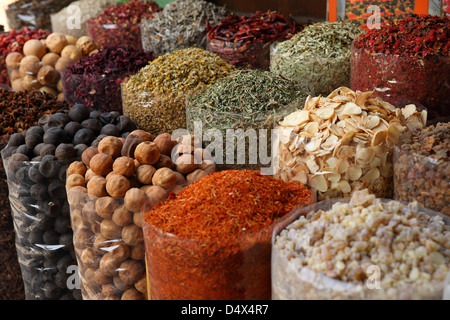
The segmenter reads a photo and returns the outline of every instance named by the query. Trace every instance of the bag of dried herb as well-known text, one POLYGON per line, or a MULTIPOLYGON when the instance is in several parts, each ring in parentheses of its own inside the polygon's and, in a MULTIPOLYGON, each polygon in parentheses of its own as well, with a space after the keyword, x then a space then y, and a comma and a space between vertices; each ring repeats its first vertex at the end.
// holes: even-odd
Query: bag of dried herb
POLYGON ((378 197, 391 199, 393 195, 393 150, 401 132, 408 128, 422 128, 426 122, 426 111, 420 112, 413 106, 399 110, 387 102, 372 97, 372 91, 364 92, 355 92, 342 86, 328 96, 308 97, 303 109, 290 114, 279 123, 278 131, 279 143, 276 176, 286 180, 292 180, 301 182, 317 191, 318 200, 340 197, 349 197, 355 191, 366 188, 378 197))
POLYGON ((127 80, 122 83, 122 91, 123 113, 133 119, 141 129, 148 131, 155 135, 167 132, 171 133, 177 129, 186 128, 186 96, 193 90, 210 85, 233 72, 235 68, 213 53, 197 48, 180 49, 160 56, 127 80))
POLYGON ((316 95, 327 95, 335 89, 342 86, 350 87, 350 64, 351 46, 353 39, 364 31, 355 23, 348 21, 343 22, 322 22, 307 26, 300 32, 295 35, 292 39, 273 45, 271 51, 270 70, 275 73, 282 75, 289 79, 307 81, 314 90, 316 95))
POLYGON ((374 95, 399 107, 411 104, 428 109, 429 124, 434 124, 438 121, 445 122, 450 120, 450 61, 450 18, 425 15, 415 15, 386 24, 380 29, 370 30, 354 40, 351 58, 351 78, 350 85, 352 89, 361 91, 374 90, 374 95))
POLYGON ((216 25, 230 13, 225 7, 217 6, 213 3, 201 0, 179 0, 168 4, 165 7, 161 12, 155 13, 153 18, 148 20, 144 20, 141 27, 143 48, 148 51, 152 51, 160 55, 177 50, 195 46, 205 50, 206 42, 207 24, 216 25))
POLYGON ((187 100, 187 126, 190 133, 195 131, 195 121, 201 121, 203 133, 209 130, 219 130, 223 137, 224 144, 223 154, 227 154, 226 159, 215 159, 221 169, 235 169, 239 168, 258 169, 262 166, 261 161, 260 148, 265 142, 269 153, 271 149, 271 130, 276 122, 295 110, 301 105, 309 94, 308 88, 299 82, 289 80, 268 71, 249 70, 240 70, 218 81, 209 87, 200 89, 192 93, 187 100), (231 150, 226 149, 229 134, 226 132, 233 128, 236 139, 236 147, 231 150), (245 140, 245 155, 243 160, 238 145, 245 140), (259 141, 246 140, 246 136, 254 132, 254 138, 259 141), (260 129, 267 129, 267 135, 260 133, 260 129), (233 152, 230 159, 229 151, 233 152))
MULTIPOLYGON (((51 114, 63 108, 68 107, 66 103, 59 102, 54 98, 46 94, 35 91, 30 91, 17 93, 0 89, 0 149, 6 148, 11 135, 15 132, 22 132, 32 126, 37 125, 38 119, 45 114, 51 114)), ((0 255, 1 259, 0 268, 0 277, 2 285, 0 288, 0 300, 23 300, 25 297, 24 285, 17 254, 17 250, 15 244, 15 235, 10 203, 8 198, 9 190, 8 192, 7 177, 2 163, 0 160, 0 244, 0 255)))
POLYGON ((450 163, 449 159, 450 141, 450 123, 438 123, 437 125, 433 125, 411 134, 406 134, 400 138, 400 143, 394 148, 394 199, 408 202, 417 201, 419 205, 435 210, 450 216, 450 163))
POLYGON ((271 238, 274 226, 284 220, 296 206, 302 207, 313 203, 312 192, 299 182, 287 182, 250 170, 228 170, 209 174, 183 189, 177 196, 173 195, 143 215, 143 226, 151 299, 160 300, 208 299, 217 300, 265 300, 271 298, 271 273, 270 269, 271 249, 271 238))
POLYGON ((51 15, 52 31, 74 36, 77 38, 88 35, 86 21, 99 15, 109 6, 116 4, 117 0, 81 0, 72 2, 68 6, 57 12, 51 15), (73 20, 74 12, 76 13, 79 18, 77 21, 73 20))
POLYGON ((82 58, 76 63, 67 68, 61 75, 65 99, 72 104, 82 103, 94 110, 103 112, 110 111, 118 111, 122 114, 122 102, 120 85, 125 78, 135 73, 140 69, 144 67, 156 57, 152 52, 145 52, 141 49, 136 49, 129 47, 115 47, 107 47, 92 55, 82 58))
POLYGON ((288 219, 278 225, 274 231, 272 249, 272 299, 277 300, 442 300, 446 278, 450 273, 450 218, 435 211, 418 206, 416 202, 403 202, 377 198, 365 189, 354 193, 351 198, 326 200, 308 207, 301 208, 288 219))
POLYGON ((143 19, 152 19, 155 13, 162 9, 153 1, 132 0, 126 3, 119 3, 108 7, 97 17, 87 20, 86 23, 89 35, 102 47, 119 45, 138 49, 142 49, 141 33, 140 26, 143 19))
POLYGON ((2 160, 6 171, 11 208, 16 236, 16 247, 25 288, 26 300, 81 299, 81 291, 67 286, 67 278, 77 270, 68 273, 68 267, 76 264, 70 217, 69 205, 65 188, 66 176, 72 162, 80 159, 84 151, 90 146, 96 146, 105 135, 126 136, 137 127, 130 119, 115 112, 106 113, 92 112, 86 106, 78 104, 50 115, 46 114, 39 119, 37 125, 30 127, 24 132, 11 135, 7 147, 2 150, 2 160))
POLYGON ((270 66, 270 47, 272 43, 292 38, 292 36, 301 30, 301 25, 297 24, 295 20, 290 17, 285 16, 277 12, 257 12, 250 15, 238 16, 234 14, 229 15, 217 25, 214 26, 208 25, 208 29, 206 46, 207 50, 215 53, 237 67, 244 68, 253 68, 265 70, 269 70, 270 66))

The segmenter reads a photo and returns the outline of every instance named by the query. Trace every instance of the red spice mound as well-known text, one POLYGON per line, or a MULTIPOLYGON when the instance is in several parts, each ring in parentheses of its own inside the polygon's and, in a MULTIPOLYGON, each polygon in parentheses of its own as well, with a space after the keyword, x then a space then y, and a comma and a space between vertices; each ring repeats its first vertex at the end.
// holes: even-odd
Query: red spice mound
POLYGON ((172 194, 169 199, 157 205, 144 216, 146 222, 166 232, 188 239, 235 238, 241 234, 256 232, 270 226, 278 219, 290 212, 296 205, 301 203, 307 205, 312 203, 312 192, 299 182, 286 182, 271 176, 263 175, 258 171, 252 170, 228 170, 210 174, 185 188, 176 196, 172 194))
POLYGON ((94 18, 89 21, 99 24, 139 24, 142 19, 153 18, 153 13, 160 11, 161 9, 155 1, 148 1, 132 0, 128 2, 121 4, 108 6, 103 12, 103 13, 95 18, 94 18))
POLYGON ((355 39, 353 45, 357 48, 366 48, 375 53, 394 54, 399 54, 425 58, 423 57, 439 54, 445 56, 450 56, 450 19, 447 17, 442 17, 427 15, 419 15, 415 14, 407 18, 400 19, 385 25, 380 29, 373 29, 355 39))

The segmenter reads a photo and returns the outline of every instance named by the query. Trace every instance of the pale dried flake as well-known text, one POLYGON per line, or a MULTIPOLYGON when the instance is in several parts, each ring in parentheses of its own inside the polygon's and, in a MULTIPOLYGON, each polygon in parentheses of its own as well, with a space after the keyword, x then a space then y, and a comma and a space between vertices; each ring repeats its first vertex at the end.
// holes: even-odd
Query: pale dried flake
MULTIPOLYGON (((334 172, 327 174, 326 177, 330 182, 334 183, 338 183, 341 179, 341 174, 334 172)), ((324 170, 325 172, 325 167, 324 170)))
POLYGON ((367 163, 365 162, 370 162, 375 155, 375 152, 373 148, 371 147, 367 147, 369 148, 359 148, 356 150, 355 157, 356 161, 367 163))
POLYGON ((317 138, 313 138, 306 144, 305 149, 306 151, 310 153, 317 151, 318 152, 320 151, 320 147, 322 142, 322 139, 317 138))
POLYGON ((339 159, 335 157, 330 157, 326 160, 326 164, 327 163, 329 167, 334 168, 336 168, 338 163, 339 159))
POLYGON ((329 128, 330 132, 337 136, 342 137, 345 133, 343 129, 337 125, 338 124, 332 123, 329 128))
POLYGON ((350 165, 347 159, 345 158, 343 158, 339 160, 336 168, 336 172, 340 174, 341 174, 345 173, 348 169, 350 165))
POLYGON ((382 165, 382 160, 378 157, 375 156, 370 162, 370 165, 372 168, 379 167, 382 165))
POLYGON ((327 149, 334 148, 334 147, 338 141, 339 140, 337 136, 333 134, 334 135, 330 135, 321 145, 321 148, 327 149))
POLYGON ((346 103, 341 113, 343 115, 349 116, 352 115, 359 115, 362 113, 362 109, 356 104, 352 102, 347 102, 349 103, 346 103))
POLYGON ((323 107, 323 108, 316 109, 315 114, 321 118, 322 119, 327 120, 333 117, 335 113, 334 108, 323 107))
POLYGON ((355 104, 359 106, 363 107, 367 104, 365 103, 369 104, 368 101, 371 97, 374 91, 368 91, 366 92, 358 92, 358 93, 355 99, 355 104))
POLYGON ((350 185, 347 181, 343 180, 342 180, 338 182, 338 187, 340 191, 344 194, 347 194, 351 192, 352 190, 351 186, 350 185))
POLYGON ((328 184, 323 174, 315 174, 317 175, 312 175, 310 178, 309 185, 313 188, 321 192, 326 192, 328 189, 328 184))
POLYGON ((295 168, 289 172, 290 180, 296 181, 306 185, 308 181, 308 174, 304 171, 301 169, 295 168))
POLYGON ((359 180, 362 175, 362 170, 359 166, 355 165, 350 165, 347 171, 347 175, 350 180, 359 180))
POLYGON ((417 108, 416 107, 414 104, 408 104, 410 105, 406 105, 403 109, 401 109, 402 114, 405 119, 407 119, 416 112, 417 108))
POLYGON ((372 168, 361 178, 364 182, 365 180, 367 181, 371 184, 373 184, 377 182, 380 177, 380 170, 377 168, 372 168))
POLYGON ((315 160, 307 160, 305 163, 308 168, 310 173, 315 174, 320 168, 318 164, 317 164, 315 160))
POLYGON ((371 146, 374 147, 386 142, 386 139, 388 135, 388 132, 386 131, 377 131, 373 136, 371 142, 371 146))
POLYGON ((349 202, 350 206, 356 207, 363 206, 361 207, 365 207, 368 205, 372 204, 375 199, 375 195, 368 193, 370 192, 367 189, 361 190, 353 192, 352 196, 349 202))
POLYGON ((283 121, 280 122, 280 125, 285 126, 295 127, 308 122, 309 120, 309 111, 305 110, 300 110, 302 111, 297 111, 285 117, 283 121))
POLYGON ((314 136, 316 134, 319 132, 319 123, 317 122, 309 122, 311 123, 307 123, 303 130, 309 134, 314 136))

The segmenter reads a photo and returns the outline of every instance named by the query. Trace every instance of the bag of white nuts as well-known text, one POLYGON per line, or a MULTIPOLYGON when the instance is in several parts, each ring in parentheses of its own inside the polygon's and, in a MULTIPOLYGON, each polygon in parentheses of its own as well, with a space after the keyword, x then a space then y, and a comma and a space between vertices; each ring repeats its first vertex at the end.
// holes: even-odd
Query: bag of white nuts
POLYGON ((167 132, 154 138, 151 134, 142 130, 134 130, 125 138, 107 136, 100 141, 97 147, 89 147, 82 155, 82 161, 73 162, 67 170, 66 189, 70 206, 72 227, 74 232, 74 244, 81 281, 81 290, 84 300, 137 300, 150 299, 147 295, 147 280, 145 262, 145 250, 142 226, 142 213, 168 197, 172 193, 177 194, 182 188, 215 170, 215 163, 208 159, 206 150, 194 148, 194 136, 183 136, 177 140, 167 132))
POLYGON ((379 198, 393 198, 393 148, 397 141, 401 132, 407 128, 411 130, 425 127, 427 111, 418 111, 414 105, 409 105, 400 110, 386 102, 372 96, 372 91, 367 92, 353 91, 345 87, 340 87, 326 97, 308 97, 302 110, 296 111, 287 116, 279 124, 277 133, 279 138, 279 148, 276 161, 276 176, 282 179, 298 181, 316 190, 318 200, 349 196, 356 190, 367 188, 379 198))

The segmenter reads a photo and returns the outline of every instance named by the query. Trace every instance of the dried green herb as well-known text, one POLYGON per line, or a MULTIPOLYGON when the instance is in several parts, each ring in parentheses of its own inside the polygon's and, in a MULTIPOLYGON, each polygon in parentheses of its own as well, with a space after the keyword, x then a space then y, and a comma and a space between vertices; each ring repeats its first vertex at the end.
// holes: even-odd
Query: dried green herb
POLYGON ((289 79, 306 81, 314 90, 315 95, 323 94, 327 95, 335 89, 341 86, 349 87, 350 77, 350 64, 351 46, 353 39, 364 31, 355 23, 348 21, 343 22, 324 22, 318 23, 308 26, 301 32, 297 34, 291 39, 278 44, 272 48, 271 57, 271 71, 284 76, 289 79))

